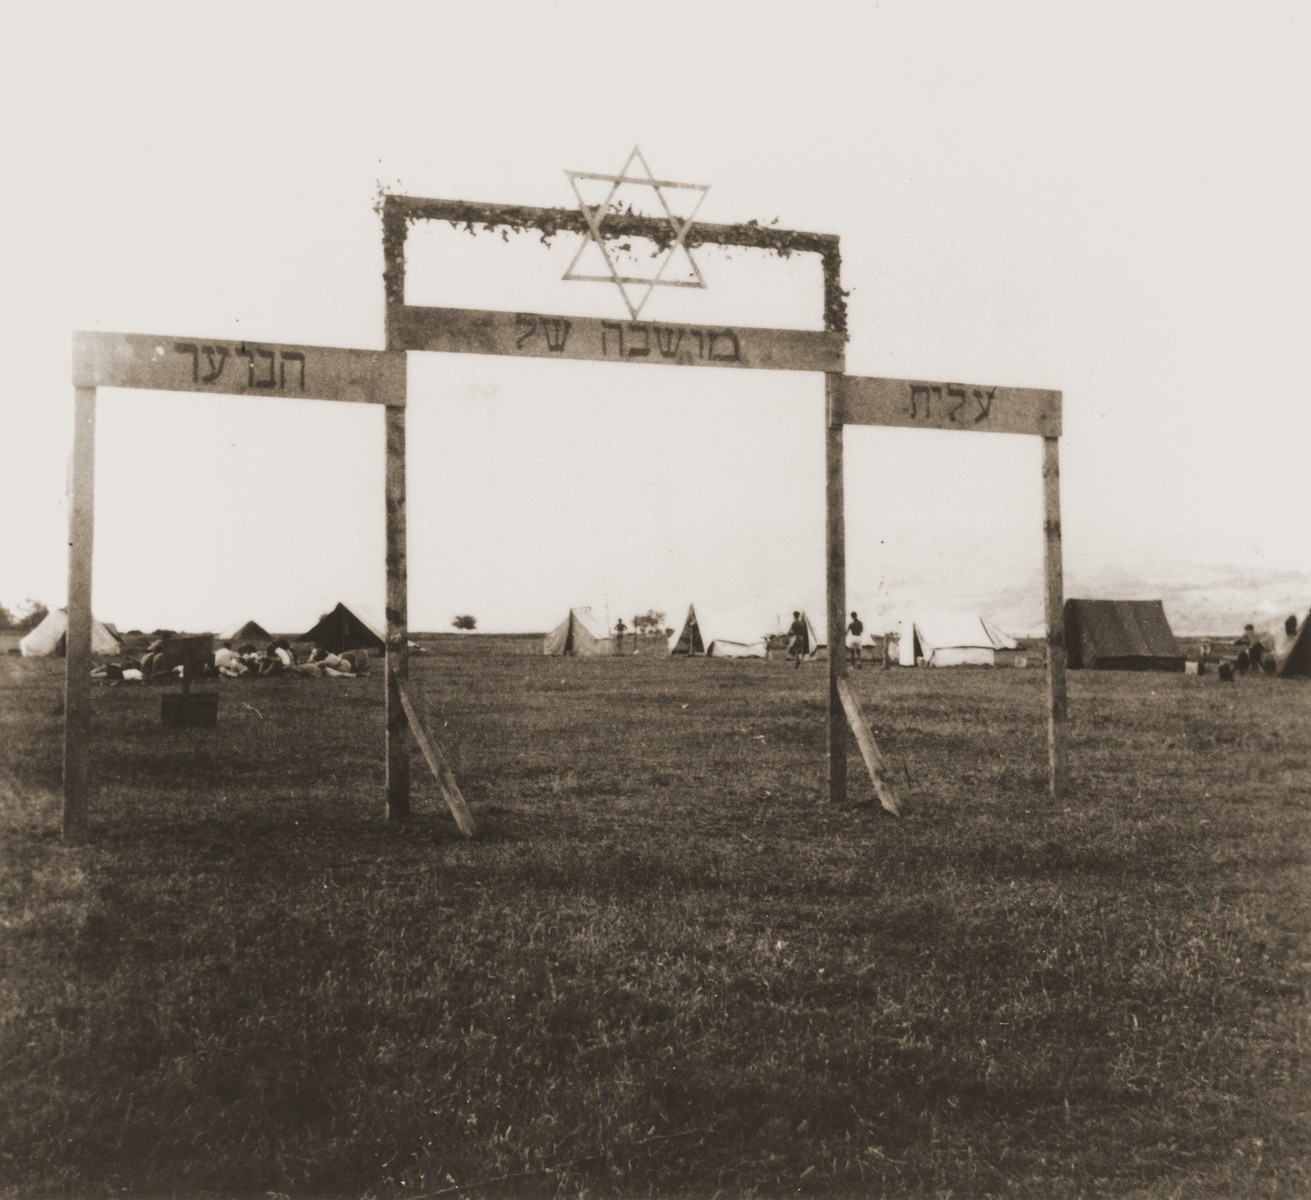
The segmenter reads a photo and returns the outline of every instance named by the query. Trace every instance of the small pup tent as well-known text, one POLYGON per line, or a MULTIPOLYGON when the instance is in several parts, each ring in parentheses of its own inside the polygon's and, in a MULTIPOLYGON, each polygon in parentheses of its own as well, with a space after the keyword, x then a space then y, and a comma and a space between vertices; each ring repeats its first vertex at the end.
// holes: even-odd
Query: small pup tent
POLYGON ((221 632, 217 636, 220 643, 228 641, 239 642, 249 642, 259 645, 272 641, 273 635, 257 622, 253 620, 249 620, 242 624, 233 626, 221 632))
POLYGON ((331 653, 340 654, 347 650, 385 651, 385 642, 381 634, 343 604, 339 602, 335 608, 321 617, 316 625, 301 636, 300 641, 312 642, 318 647, 331 653))
POLYGON ((1161 600, 1144 601, 1068 599, 1064 608, 1064 624, 1067 664, 1070 669, 1093 669, 1183 672, 1184 656, 1170 627, 1161 600))
POLYGON ((571 608, 565 619, 544 638, 544 654, 551 656, 604 656, 613 653, 609 633, 593 615, 589 607, 571 608))
POLYGON ((898 660, 902 666, 914 666, 921 662, 932 667, 971 666, 995 666, 997 649, 1015 649, 1019 644, 976 613, 925 613, 904 624, 899 631, 898 660))
MULTIPOLYGON (((45 618, 19 642, 21 657, 66 656, 66 633, 68 620, 66 609, 56 609, 48 612, 45 618)), ((97 654, 113 654, 119 651, 120 643, 104 624, 92 617, 91 650, 97 654)))
POLYGON ((767 642, 764 638, 751 642, 742 642, 718 638, 710 643, 707 652, 708 657, 727 658, 767 658, 767 642))

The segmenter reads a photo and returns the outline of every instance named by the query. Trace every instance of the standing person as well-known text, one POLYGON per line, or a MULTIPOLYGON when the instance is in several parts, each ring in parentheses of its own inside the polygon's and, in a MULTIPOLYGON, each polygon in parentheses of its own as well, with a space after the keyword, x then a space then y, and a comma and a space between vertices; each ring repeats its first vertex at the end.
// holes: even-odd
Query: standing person
POLYGON ((1244 628, 1244 633, 1239 643, 1246 645, 1249 662, 1252 669, 1257 672, 1261 672, 1264 653, 1264 647, 1252 624, 1247 624, 1244 628))
POLYGON ((617 643, 616 653, 622 657, 623 652, 623 635, 627 628, 621 617, 617 621, 615 628, 617 643))
POLYGON ((863 624, 854 610, 851 614, 851 621, 847 627, 847 650, 848 662, 859 668, 861 661, 861 654, 863 630, 863 624))
POLYGON ((789 628, 788 657, 794 660, 794 669, 799 668, 802 658, 809 653, 809 640, 806 620, 803 619, 800 611, 794 611, 793 620, 789 628))

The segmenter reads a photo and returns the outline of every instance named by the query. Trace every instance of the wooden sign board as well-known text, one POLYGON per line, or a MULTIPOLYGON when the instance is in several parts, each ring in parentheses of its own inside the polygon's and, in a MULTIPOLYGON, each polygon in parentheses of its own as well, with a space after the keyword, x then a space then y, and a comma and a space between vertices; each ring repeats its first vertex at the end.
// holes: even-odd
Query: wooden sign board
POLYGON ((845 376, 838 380, 838 413, 842 424, 867 425, 1028 434, 1057 438, 1061 433, 1061 392, 1055 391, 955 383, 845 376))
POLYGON ((844 337, 833 332, 655 323, 482 310, 470 310, 397 305, 389 311, 389 344, 396 349, 613 362, 834 372, 844 369, 844 337))
POLYGON ((406 360, 402 353, 248 341, 79 331, 73 334, 73 384, 84 388, 109 387, 346 401, 404 406, 406 394, 406 360))

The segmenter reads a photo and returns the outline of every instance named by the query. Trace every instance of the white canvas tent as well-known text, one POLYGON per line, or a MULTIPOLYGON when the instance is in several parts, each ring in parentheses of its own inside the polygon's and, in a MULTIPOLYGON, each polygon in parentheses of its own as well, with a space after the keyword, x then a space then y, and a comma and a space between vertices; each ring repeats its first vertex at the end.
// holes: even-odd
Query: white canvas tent
POLYGON ((764 637, 757 629, 761 622, 744 613, 729 615, 714 614, 707 618, 698 612, 695 605, 689 605, 682 625, 669 639, 669 650, 672 655, 703 655, 722 658, 767 658, 767 645, 764 637))
POLYGON ((1015 649, 1019 644, 976 613, 923 613, 899 624, 899 664, 905 666, 923 665, 937 667, 972 665, 995 666, 997 649, 1015 649))
POLYGON ((589 607, 572 607, 565 619, 544 638, 544 654, 551 656, 604 656, 612 653, 611 639, 603 624, 594 617, 589 607))
MULTIPOLYGON (((67 614, 66 609, 56 609, 50 611, 44 619, 18 643, 22 657, 64 656, 66 644, 67 614)), ((118 652, 121 642, 100 622, 92 618, 91 650, 94 654, 112 654, 118 652)))

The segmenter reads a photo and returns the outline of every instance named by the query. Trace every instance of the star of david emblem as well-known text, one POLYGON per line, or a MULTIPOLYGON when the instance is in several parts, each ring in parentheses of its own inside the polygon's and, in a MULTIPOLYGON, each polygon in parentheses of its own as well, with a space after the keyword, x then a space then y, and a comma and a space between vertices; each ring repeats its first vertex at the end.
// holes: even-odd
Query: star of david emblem
POLYGON ((684 287, 703 288, 707 286, 685 240, 709 186, 656 179, 639 147, 635 145, 619 173, 612 175, 590 172, 566 171, 588 228, 588 233, 563 276, 563 280, 615 283, 633 320, 637 319, 655 287, 684 287), (627 185, 652 189, 672 233, 672 240, 656 260, 653 275, 623 274, 616 262, 614 248, 607 243, 603 230, 606 219, 615 211, 611 207, 620 189, 627 185), (697 194, 691 212, 685 217, 676 215, 665 192, 674 188, 697 194), (580 273, 576 268, 592 246, 598 248, 608 274, 580 273), (600 203, 589 203, 580 184, 584 181, 608 182, 611 186, 600 203), (671 262, 679 252, 689 272, 683 279, 664 278, 671 262), (629 173, 636 162, 645 174, 629 173))

